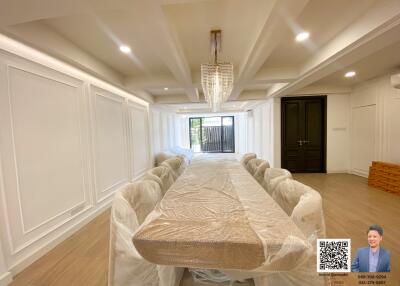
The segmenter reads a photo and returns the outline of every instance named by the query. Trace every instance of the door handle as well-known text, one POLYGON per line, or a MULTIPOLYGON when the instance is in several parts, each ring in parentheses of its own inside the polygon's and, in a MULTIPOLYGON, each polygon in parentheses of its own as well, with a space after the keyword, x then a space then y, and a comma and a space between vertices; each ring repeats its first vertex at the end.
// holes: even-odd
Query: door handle
POLYGON ((306 143, 307 144, 311 142, 308 140, 303 140, 303 144, 306 143))

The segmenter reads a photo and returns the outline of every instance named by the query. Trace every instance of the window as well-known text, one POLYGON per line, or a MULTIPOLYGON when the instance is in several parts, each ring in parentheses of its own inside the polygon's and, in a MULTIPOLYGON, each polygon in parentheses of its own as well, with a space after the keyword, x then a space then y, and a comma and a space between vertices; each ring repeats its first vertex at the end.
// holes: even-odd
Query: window
POLYGON ((189 119, 190 129, 190 143, 191 149, 195 152, 226 153, 235 153, 234 138, 234 116, 223 116, 221 117, 198 117, 189 119))

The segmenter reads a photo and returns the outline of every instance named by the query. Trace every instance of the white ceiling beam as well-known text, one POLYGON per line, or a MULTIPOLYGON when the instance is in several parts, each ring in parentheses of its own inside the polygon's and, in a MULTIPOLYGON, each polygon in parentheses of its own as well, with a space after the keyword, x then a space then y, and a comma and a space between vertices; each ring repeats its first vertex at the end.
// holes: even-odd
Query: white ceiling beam
POLYGON ((260 31, 257 37, 240 66, 238 74, 234 88, 230 96, 230 99, 235 99, 239 96, 243 89, 243 83, 253 78, 260 69, 275 48, 284 37, 282 36, 291 33, 291 29, 288 25, 288 22, 296 19, 303 10, 308 2, 308 0, 280 0, 275 2, 272 9, 268 15, 263 27, 260 31))
POLYGON ((309 60, 300 68, 300 75, 296 80, 279 88, 277 86, 269 90, 268 96, 282 96, 287 95, 341 69, 352 64, 373 53, 385 47, 398 41, 398 36, 400 33, 400 1, 396 0, 388 0, 384 1, 377 1, 376 5, 372 6, 365 14, 330 42, 322 48, 309 60))
POLYGON ((163 0, 153 0, 154 19, 157 19, 157 24, 161 31, 160 35, 164 40, 166 50, 160 55, 162 59, 171 72, 175 77, 185 88, 186 93, 191 102, 196 102, 199 100, 198 93, 197 89, 192 87, 192 79, 191 74, 190 67, 186 58, 184 54, 183 49, 180 44, 176 32, 173 27, 169 24, 167 19, 162 9, 163 0))
POLYGON ((352 88, 349 86, 326 85, 325 84, 321 85, 319 84, 315 85, 313 84, 300 89, 296 91, 293 95, 310 95, 319 94, 317 95, 324 94, 347 94, 351 92, 352 88))
POLYGON ((121 86, 123 83, 123 75, 116 71, 88 53, 80 48, 75 44, 57 33, 46 25, 39 22, 34 22, 27 25, 19 25, 6 28, 6 34, 13 38, 14 38, 48 54, 64 61, 100 78, 114 84, 121 86))
POLYGON ((172 88, 181 87, 181 84, 176 79, 174 76, 167 76, 163 75, 157 76, 150 76, 146 75, 144 76, 138 76, 140 77, 134 76, 126 77, 124 80, 124 85, 127 87, 139 89, 154 88, 172 88))
POLYGON ((280 68, 264 68, 259 70, 255 76, 253 81, 256 82, 270 83, 285 82, 290 82, 296 79, 299 73, 298 74, 298 69, 293 67, 284 67, 280 68))
POLYGON ((266 93, 266 91, 264 90, 243 90, 237 100, 260 100, 265 99, 266 93))
POLYGON ((155 96, 154 98, 154 102, 157 104, 168 104, 183 103, 187 103, 187 99, 186 95, 182 94, 183 95, 169 95, 155 96))

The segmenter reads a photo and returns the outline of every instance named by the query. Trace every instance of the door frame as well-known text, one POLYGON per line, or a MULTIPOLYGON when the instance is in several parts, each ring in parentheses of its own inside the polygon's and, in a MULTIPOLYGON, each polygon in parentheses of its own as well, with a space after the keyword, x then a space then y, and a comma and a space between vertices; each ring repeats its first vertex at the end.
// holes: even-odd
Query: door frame
POLYGON ((285 169, 284 162, 285 154, 285 150, 284 146, 285 140, 284 136, 285 132, 285 113, 284 102, 292 100, 318 99, 322 99, 323 111, 323 146, 322 144, 323 150, 323 156, 322 158, 323 162, 322 173, 327 173, 327 95, 311 95, 309 96, 290 96, 281 98, 281 167, 285 169))

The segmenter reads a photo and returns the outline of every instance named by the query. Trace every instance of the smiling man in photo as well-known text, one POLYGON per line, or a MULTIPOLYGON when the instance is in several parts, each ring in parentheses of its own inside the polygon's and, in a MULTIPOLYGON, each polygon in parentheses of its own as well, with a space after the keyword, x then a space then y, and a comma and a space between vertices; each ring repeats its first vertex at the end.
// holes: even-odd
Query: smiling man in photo
POLYGON ((380 244, 383 238, 383 229, 378 225, 371 225, 367 231, 368 241, 369 247, 359 248, 353 261, 351 267, 352 272, 390 272, 390 256, 389 252, 382 248, 380 244))

